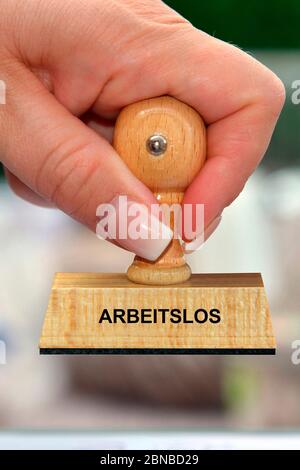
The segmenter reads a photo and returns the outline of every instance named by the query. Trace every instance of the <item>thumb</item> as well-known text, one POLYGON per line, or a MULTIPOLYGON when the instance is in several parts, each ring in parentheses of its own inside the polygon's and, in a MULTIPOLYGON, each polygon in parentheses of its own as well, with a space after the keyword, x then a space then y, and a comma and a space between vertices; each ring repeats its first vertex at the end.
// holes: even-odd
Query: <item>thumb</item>
MULTIPOLYGON (((102 203, 112 202, 118 211, 120 206, 115 203, 118 195, 126 195, 129 202, 145 204, 149 210, 151 204, 157 202, 150 190, 133 175, 108 142, 67 111, 43 85, 36 76, 21 63, 12 60, 6 62, 0 76, 5 81, 7 90, 6 105, 0 107, 0 152, 2 161, 9 171, 35 192, 77 220, 95 230, 97 223, 97 207, 102 203)), ((119 245, 147 259, 156 259, 164 250, 169 243, 172 235, 170 230, 167 238, 159 236, 162 230, 157 223, 151 223, 152 214, 147 224, 143 218, 143 236, 134 241, 129 238, 115 238, 119 245), (160 230, 159 234, 152 234, 153 230, 160 230)), ((124 203, 122 207, 124 217, 124 203)))

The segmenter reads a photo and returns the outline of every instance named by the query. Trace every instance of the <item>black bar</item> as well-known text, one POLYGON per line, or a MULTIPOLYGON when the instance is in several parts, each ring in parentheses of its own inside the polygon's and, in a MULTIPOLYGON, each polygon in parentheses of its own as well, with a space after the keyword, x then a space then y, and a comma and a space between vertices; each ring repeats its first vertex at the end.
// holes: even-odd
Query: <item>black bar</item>
POLYGON ((141 450, 137 451, 119 450, 80 451, 76 450, 72 451, 24 451, 0 451, 1 468, 7 468, 3 465, 22 465, 18 468, 24 468, 24 464, 30 464, 30 468, 51 468, 64 465, 68 468, 79 468, 87 470, 91 468, 99 468, 103 465, 111 466, 114 468, 138 468, 142 467, 147 469, 152 464, 158 465, 156 460, 160 460, 161 464, 165 465, 170 463, 174 465, 174 459, 183 466, 189 463, 189 468, 213 468, 223 469, 228 467, 241 469, 246 468, 252 465, 257 465, 259 469, 264 465, 269 469, 273 464, 277 466, 281 465, 286 468, 289 462, 294 463, 300 451, 282 451, 278 450, 270 451, 234 451, 230 450, 226 451, 211 450, 205 451, 181 450, 173 450, 167 451, 161 450, 155 451, 141 450), (129 466, 128 458, 133 459, 131 465, 129 466), (123 459, 115 463, 115 459, 119 459, 123 459))
POLYGON ((93 348, 40 348, 40 354, 43 355, 133 355, 131 354, 138 355, 276 355, 276 349, 272 348, 195 348, 174 348, 172 349, 166 348, 93 348))

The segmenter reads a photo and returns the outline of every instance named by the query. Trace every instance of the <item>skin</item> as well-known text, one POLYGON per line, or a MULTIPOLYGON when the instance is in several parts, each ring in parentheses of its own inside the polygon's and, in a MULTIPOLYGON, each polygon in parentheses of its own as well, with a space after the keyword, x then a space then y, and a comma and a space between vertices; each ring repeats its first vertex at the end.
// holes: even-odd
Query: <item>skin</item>
POLYGON ((162 95, 171 95, 194 107, 204 119, 207 125, 208 150, 207 161, 199 174, 187 190, 183 203, 205 203, 205 226, 209 225, 238 195, 265 153, 284 102, 284 88, 277 76, 246 53, 197 29, 159 0, 29 0, 0 0, 0 78, 5 81, 7 88, 7 104, 0 107, 0 157, 5 167, 9 184, 16 193, 27 200, 42 205, 54 205, 95 231, 96 223, 96 207, 103 202, 108 202, 119 194, 127 194, 131 199, 149 204, 156 201, 150 191, 130 173, 110 144, 114 120, 122 107, 139 100, 162 95))

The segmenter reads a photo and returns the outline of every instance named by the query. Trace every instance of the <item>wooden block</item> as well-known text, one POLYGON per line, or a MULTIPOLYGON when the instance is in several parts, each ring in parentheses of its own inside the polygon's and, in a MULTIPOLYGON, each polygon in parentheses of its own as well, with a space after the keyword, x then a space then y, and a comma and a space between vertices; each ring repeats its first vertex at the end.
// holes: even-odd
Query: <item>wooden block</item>
POLYGON ((58 273, 55 277, 40 341, 40 354, 47 354, 172 354, 275 354, 275 344, 268 304, 262 279, 260 274, 195 274, 186 282, 170 286, 155 286, 132 283, 124 274, 68 273, 58 273), (133 319, 137 309, 139 319, 143 316, 148 323, 128 323, 128 309, 132 309, 133 319), (113 319, 115 309, 124 311, 123 322, 118 316, 115 323, 110 323, 107 318, 113 319), (172 309, 183 318, 185 312, 187 322, 172 323, 170 319, 178 321, 178 317, 170 315, 172 309), (163 314, 160 309, 168 309, 165 313, 165 324, 162 320, 163 314), (158 322, 150 323, 155 318, 155 308, 158 322), (103 321, 99 323, 101 316, 103 321))

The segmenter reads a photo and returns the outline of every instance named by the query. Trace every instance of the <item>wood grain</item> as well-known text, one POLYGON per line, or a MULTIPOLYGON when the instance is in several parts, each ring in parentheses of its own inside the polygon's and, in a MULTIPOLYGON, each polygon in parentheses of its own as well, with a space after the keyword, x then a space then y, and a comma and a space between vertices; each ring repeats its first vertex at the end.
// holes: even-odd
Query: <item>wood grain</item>
MULTIPOLYGON (((164 96, 132 104, 123 109, 116 122, 113 143, 116 150, 133 174, 145 184, 156 196, 159 202, 167 204, 177 203, 181 204, 184 192, 200 170, 204 163, 206 155, 206 131, 203 121, 197 112, 186 104, 168 96, 164 96), (147 142, 149 137, 157 134, 165 137, 167 141, 167 150, 160 156, 153 156, 147 149, 147 142)), ((137 283, 158 284, 172 284, 185 281, 191 274, 190 267, 186 264, 181 246, 178 240, 174 239, 158 260, 152 262, 136 257, 133 264, 127 272, 128 278, 137 283)), ((174 219, 169 226, 174 230, 174 219)))
POLYGON ((116 274, 70 273, 58 273, 55 278, 40 341, 41 350, 64 350, 64 352, 88 349, 93 351, 132 349, 136 352, 147 350, 168 350, 179 351, 184 349, 196 351, 207 350, 275 350, 275 343, 267 300, 260 274, 195 274, 187 281, 177 286, 161 286, 139 285, 130 282, 124 275, 116 274), (169 323, 145 324, 99 323, 99 318, 103 308, 111 309, 148 308, 187 309, 189 320, 193 311, 199 308, 208 309, 219 308, 222 320, 219 324, 206 323, 202 324, 188 323, 173 324, 169 323))

